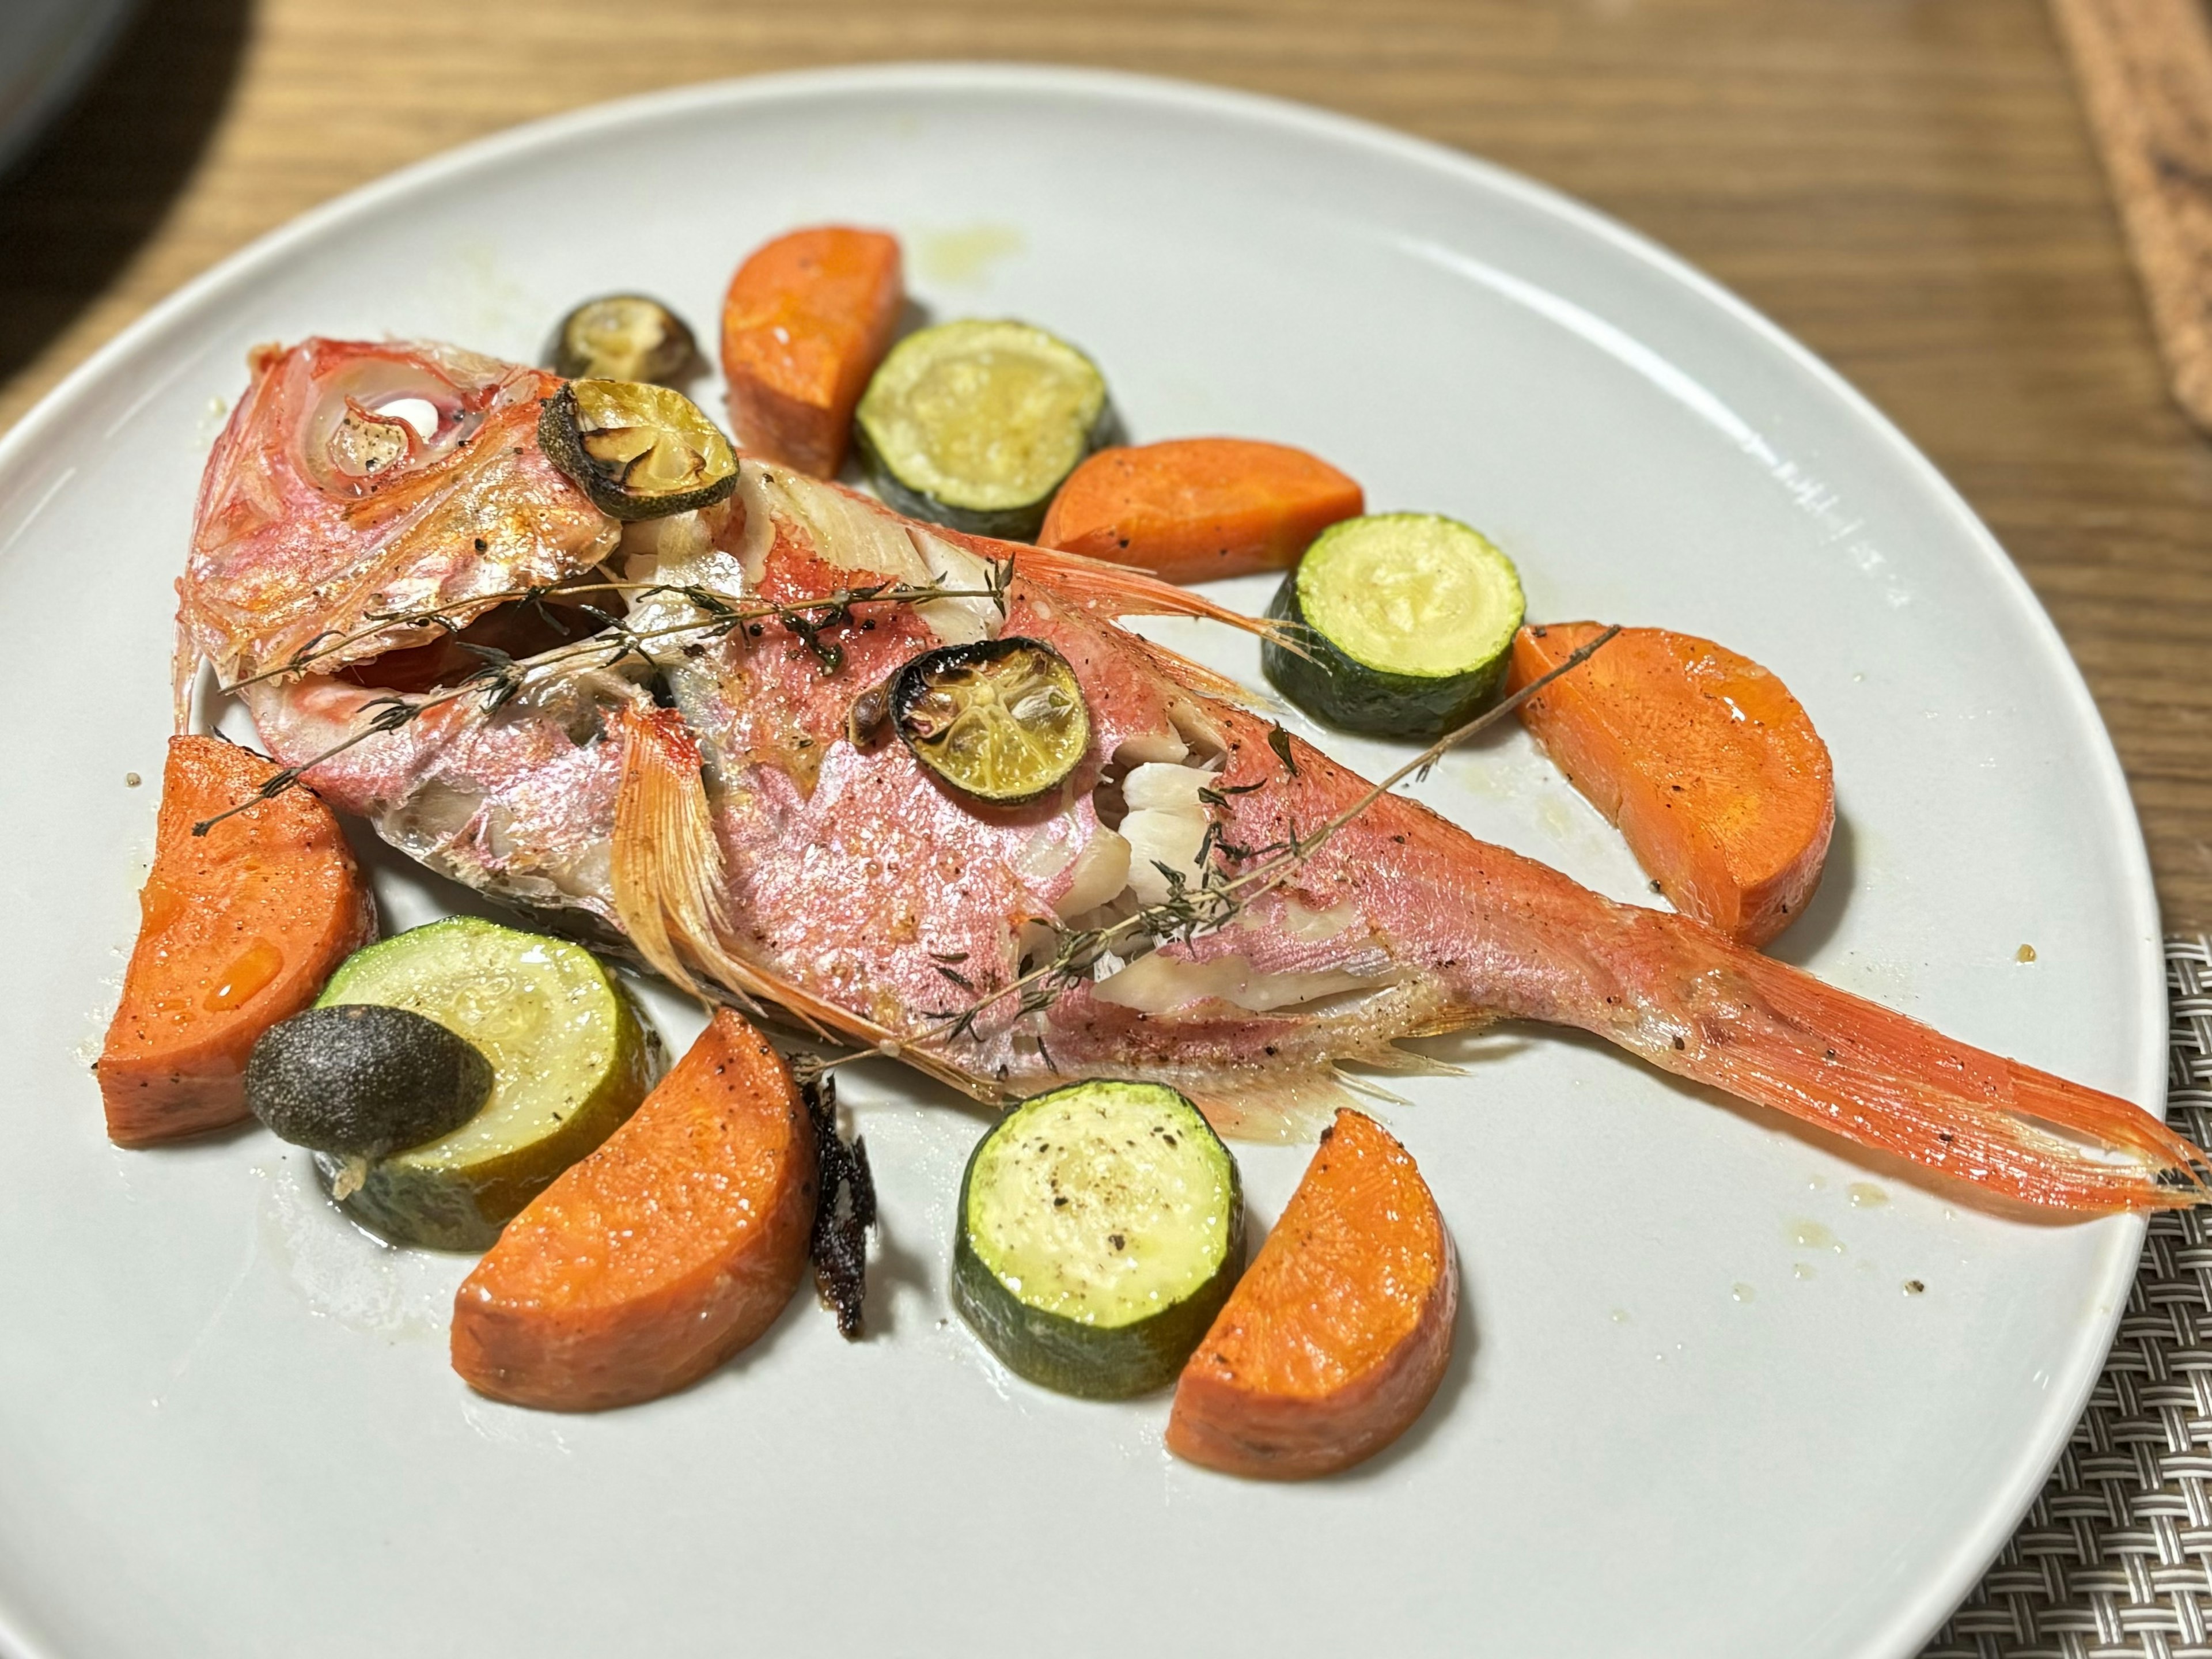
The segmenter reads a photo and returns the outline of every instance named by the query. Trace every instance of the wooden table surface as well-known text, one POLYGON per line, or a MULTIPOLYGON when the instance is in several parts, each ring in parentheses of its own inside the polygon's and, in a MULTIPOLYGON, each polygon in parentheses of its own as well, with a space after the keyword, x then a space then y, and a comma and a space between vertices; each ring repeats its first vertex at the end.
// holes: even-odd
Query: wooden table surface
POLYGON ((198 270, 314 204, 420 157, 519 121, 621 94, 706 78, 866 59, 975 58, 1069 61, 1194 78, 1301 99, 1413 131, 1521 169, 1614 214, 1714 274, 1834 363, 1928 452, 1995 529, 2055 617, 2110 724, 2142 815, 2170 930, 2212 929, 2212 445, 2193 434, 2165 394, 2143 309, 2047 15, 2031 0, 144 0, 142 16, 70 119, 0 191, 0 429, 106 338, 198 270))

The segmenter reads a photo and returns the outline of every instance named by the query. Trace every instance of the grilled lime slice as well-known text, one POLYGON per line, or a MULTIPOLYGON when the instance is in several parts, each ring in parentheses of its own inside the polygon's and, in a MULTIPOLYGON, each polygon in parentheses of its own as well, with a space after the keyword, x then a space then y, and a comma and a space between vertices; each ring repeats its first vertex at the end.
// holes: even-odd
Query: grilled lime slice
POLYGON ((562 319, 548 352, 554 372, 569 379, 588 377, 672 385, 693 368, 696 361, 696 342, 690 328, 665 306, 644 295, 606 295, 579 305, 562 319))
POLYGON ((693 402, 672 388, 632 380, 586 379, 572 381, 544 404, 538 427, 539 444, 553 464, 576 483, 602 511, 623 520, 650 519, 696 509, 727 498, 737 486, 737 461, 730 442, 693 402))
POLYGON ((921 762, 956 791, 985 803, 1010 806, 1036 799, 1058 788, 1077 768, 1089 746, 1091 724, 1083 693, 1069 663, 1048 644, 1018 635, 930 651, 908 663, 894 678, 890 710, 901 738, 921 762))

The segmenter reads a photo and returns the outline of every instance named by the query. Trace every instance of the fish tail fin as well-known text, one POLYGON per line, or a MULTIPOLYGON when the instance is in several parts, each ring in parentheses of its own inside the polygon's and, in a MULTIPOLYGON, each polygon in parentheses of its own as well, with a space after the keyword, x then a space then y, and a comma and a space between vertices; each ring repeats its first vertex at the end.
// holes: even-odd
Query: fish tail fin
POLYGON ((2205 1177, 2206 1154, 2135 1103, 1954 1041, 1924 1024, 1737 945, 1685 917, 1634 910, 1629 957, 1642 983, 1608 1008, 1591 1007, 1589 1026, 1675 1073, 1792 1115, 1866 1146, 2024 1204, 2080 1212, 2189 1207, 2212 1196, 2205 1177))
POLYGON ((1138 569, 1066 551, 1024 545, 1012 550, 1017 574, 1038 583, 1071 603, 1111 618, 1138 616, 1182 616, 1218 622, 1268 640, 1280 639, 1285 632, 1279 623, 1240 612, 1138 569))
POLYGON ((618 921, 636 951, 653 969, 702 1001, 719 1000, 702 988, 695 975, 703 975, 750 1014, 759 1016, 766 1005, 780 1008, 817 1036, 895 1055, 964 1092, 985 1096, 983 1084, 937 1055, 901 1042, 896 1034, 744 957, 731 946, 735 931, 728 908, 726 872, 702 775, 700 750, 678 710, 629 707, 620 719, 623 750, 611 846, 612 890, 618 921))

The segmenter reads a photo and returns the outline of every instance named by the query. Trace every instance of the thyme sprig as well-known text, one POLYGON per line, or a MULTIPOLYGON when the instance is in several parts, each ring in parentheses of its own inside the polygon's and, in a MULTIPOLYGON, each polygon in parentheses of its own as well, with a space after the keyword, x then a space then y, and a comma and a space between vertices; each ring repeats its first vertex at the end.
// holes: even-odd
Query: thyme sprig
MULTIPOLYGON (((1089 929, 1057 929, 1052 957, 961 1009, 949 1012, 922 1033, 921 1041, 975 1038, 980 1017, 1007 997, 1016 998, 1013 1021, 1047 1009, 1072 988, 1091 978, 1100 959, 1121 944, 1189 942, 1219 930, 1295 876, 1318 850, 1407 778, 1425 775, 1445 753, 1483 731, 1589 659, 1620 632, 1611 625, 1543 675, 1442 737, 1378 781, 1355 801, 1311 834, 1301 838, 1294 824, 1286 825, 1284 841, 1249 849, 1222 842, 1218 820, 1210 824, 1199 856, 1203 874, 1196 884, 1181 870, 1155 862, 1168 886, 1167 896, 1109 925, 1089 929), (1215 852, 1238 862, 1265 856, 1267 862, 1233 876, 1208 861, 1215 852)), ((1297 774, 1286 740, 1275 744, 1272 731, 1269 743, 1292 776, 1297 774)), ((1213 797, 1208 805, 1225 805, 1224 795, 1248 792, 1251 785, 1200 792, 1213 797)))
POLYGON ((850 587, 793 602, 750 603, 696 584, 620 581, 601 576, 537 586, 384 618, 377 628, 311 642, 281 668, 267 670, 222 688, 230 692, 281 674, 307 672, 313 663, 395 625, 440 626, 456 633, 450 612, 508 602, 534 604, 581 592, 624 592, 635 602, 657 596, 681 599, 702 615, 642 629, 600 611, 605 629, 524 660, 473 641, 458 641, 482 662, 454 684, 419 698, 392 693, 362 705, 368 718, 347 735, 307 760, 280 769, 241 802, 191 827, 198 837, 222 821, 299 786, 306 774, 372 738, 397 732, 435 709, 472 698, 480 698, 484 713, 494 713, 523 694, 532 683, 596 657, 592 668, 611 671, 634 657, 649 672, 661 665, 650 647, 682 638, 682 649, 692 650, 772 620, 781 624, 812 652, 826 675, 842 666, 842 649, 821 636, 833 628, 852 624, 856 605, 914 605, 940 599, 984 599, 1004 609, 1012 562, 994 563, 982 588, 890 581, 850 587))
MULTIPOLYGON (((866 603, 921 603, 931 599, 973 598, 991 600, 1005 616, 1007 592, 1014 573, 1013 560, 988 561, 984 587, 979 590, 891 581, 842 589, 809 599, 772 605, 743 605, 740 597, 699 584, 623 580, 594 570, 547 582, 459 598, 442 605, 367 613, 362 628, 345 633, 329 629, 313 636, 283 662, 217 687, 223 694, 234 694, 254 684, 309 672, 319 662, 398 628, 435 628, 450 635, 462 631, 461 614, 483 612, 504 604, 527 605, 551 621, 549 602, 587 593, 626 594, 639 601, 656 596, 680 598, 714 619, 721 632, 756 621, 801 619, 800 638, 850 621, 852 606, 866 603)), ((578 606, 599 622, 618 626, 609 614, 587 605, 578 606)))

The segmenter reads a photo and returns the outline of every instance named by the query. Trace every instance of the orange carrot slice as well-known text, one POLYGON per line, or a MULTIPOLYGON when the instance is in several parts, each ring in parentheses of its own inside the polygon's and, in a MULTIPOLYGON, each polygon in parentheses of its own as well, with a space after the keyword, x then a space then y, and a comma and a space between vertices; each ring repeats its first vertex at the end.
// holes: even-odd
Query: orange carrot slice
POLYGON ((1340 1109, 1287 1208, 1179 1377, 1165 1442, 1176 1455, 1227 1473, 1257 1478, 1294 1480, 1333 1473, 1357 1463, 1389 1444, 1419 1417, 1434 1395, 1450 1358, 1458 1291, 1456 1258, 1438 1210, 1411 1156, 1372 1119, 1340 1109))
MULTIPOLYGON (((1802 910, 1817 886, 1835 821, 1831 757, 1807 714, 1780 680, 1758 664, 1702 638, 1654 629, 1626 628, 1583 665, 1521 707, 1520 716, 1577 788, 1619 828, 1644 869, 1675 907, 1746 945, 1765 945, 1802 910)), ((1517 689, 1542 675, 1601 630, 1595 622, 1523 627, 1514 643, 1508 688, 1517 689)))
POLYGON ((96 1066, 110 1139, 122 1146, 143 1146, 177 1139, 245 1119, 245 1065, 259 1035, 309 1005, 338 963, 375 935, 374 905, 333 812, 304 787, 257 803, 196 838, 191 826, 251 800, 279 769, 265 758, 216 737, 180 736, 169 742, 152 871, 140 893, 142 921, 118 1007, 96 1066))
POLYGON ((1322 529, 1364 511, 1360 484, 1310 453, 1283 445, 1227 438, 1200 438, 1103 450, 1083 462, 1060 487, 1038 535, 1039 544, 1145 568, 1170 581, 1186 582, 1291 566, 1322 529))
POLYGON ((514 1219, 457 1292, 451 1339, 453 1366, 476 1390, 500 1399, 549 1410, 592 1410, 647 1401, 694 1382, 763 1334, 788 1301, 807 1262, 817 1181, 814 1130, 787 1066, 750 1024, 724 1009, 624 1125, 589 1157, 564 1171, 514 1219))
POLYGON ((762 246, 738 268, 726 295, 722 317, 721 354, 732 428, 742 447, 818 477, 834 477, 842 460, 856 404, 890 344, 904 301, 897 240, 882 232, 832 226, 793 232, 762 246))

